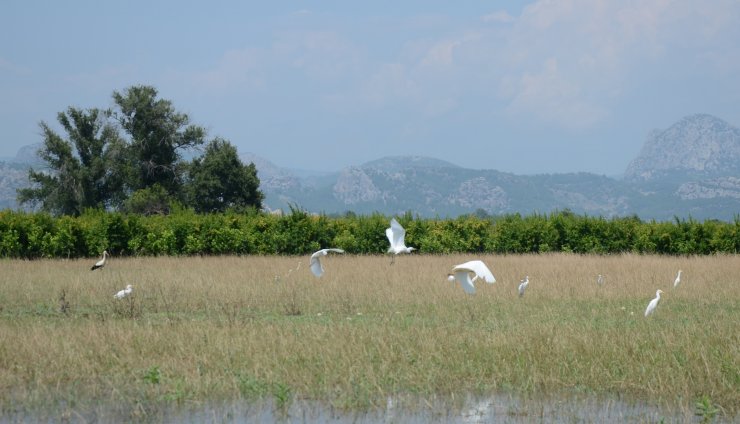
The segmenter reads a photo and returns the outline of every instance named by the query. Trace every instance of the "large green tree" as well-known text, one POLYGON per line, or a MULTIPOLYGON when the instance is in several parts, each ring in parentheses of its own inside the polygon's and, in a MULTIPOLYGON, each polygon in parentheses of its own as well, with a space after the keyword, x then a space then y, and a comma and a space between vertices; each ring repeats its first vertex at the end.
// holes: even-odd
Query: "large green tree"
POLYGON ((143 189, 150 189, 156 185, 162 188, 171 198, 182 199, 183 195, 182 186, 186 163, 181 156, 184 151, 195 148, 204 143, 205 131, 202 127, 191 124, 187 114, 177 112, 170 101, 157 98, 158 92, 154 87, 141 85, 127 88, 122 92, 114 91, 113 98, 118 109, 115 115, 122 128, 129 137, 129 164, 131 171, 129 175, 128 188, 133 192, 143 189))
POLYGON ((47 169, 38 171, 33 169, 28 170, 31 187, 18 190, 18 201, 22 204, 40 205, 41 209, 55 214, 78 215, 86 208, 101 208, 114 207, 122 201, 124 178, 122 165, 125 154, 124 145, 115 126, 110 121, 110 112, 97 109, 83 110, 71 107, 65 112, 59 112, 57 119, 67 134, 68 140, 61 137, 45 121, 40 123, 43 136, 43 144, 39 151, 39 155, 46 164, 47 169))
POLYGON ((262 206, 263 195, 259 188, 256 166, 252 163, 245 165, 239 158, 235 147, 225 140, 216 138, 208 144, 202 157, 194 159, 190 167, 188 187, 189 203, 198 212, 217 212, 233 207, 254 207, 258 209, 262 206))
POLYGON ((205 143, 205 129, 191 123, 188 115, 175 110, 170 101, 159 98, 156 88, 142 85, 129 87, 121 92, 113 91, 114 109, 109 111, 90 109, 85 111, 73 108, 59 114, 58 120, 68 135, 68 139, 61 138, 46 123, 40 122, 45 141, 40 153, 48 169, 37 171, 32 169, 28 174, 33 186, 18 191, 19 203, 41 204, 41 209, 57 214, 79 215, 86 208, 118 209, 129 212, 147 214, 168 214, 173 203, 193 202, 189 205, 202 212, 220 211, 233 206, 261 207, 262 196, 254 164, 246 165, 241 163, 233 146, 225 140, 216 139, 209 144, 203 156, 190 163, 182 157, 185 152, 196 149, 205 143))

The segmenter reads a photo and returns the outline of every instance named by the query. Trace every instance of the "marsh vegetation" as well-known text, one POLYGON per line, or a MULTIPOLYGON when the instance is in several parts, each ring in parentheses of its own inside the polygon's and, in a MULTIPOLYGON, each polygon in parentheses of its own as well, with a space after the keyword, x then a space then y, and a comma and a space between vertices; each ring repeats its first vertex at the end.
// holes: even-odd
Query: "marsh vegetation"
POLYGON ((400 257, 391 267, 389 257, 343 255, 326 257, 324 277, 317 279, 308 270, 308 257, 284 256, 111 258, 105 269, 90 272, 91 260, 5 260, 0 263, 0 401, 5 414, 54 408, 83 411, 99 402, 110 403, 131 419, 151 417, 162 408, 184 407, 203 402, 268 402, 280 411, 298 402, 317 401, 348 411, 385 409, 388 399, 454 399, 505 394, 529 398, 594 396, 646 403, 684 411, 689 417, 700 410, 731 418, 740 411, 740 256, 672 257, 630 255, 588 256, 565 254, 525 255, 416 255, 400 257), (492 285, 478 283, 477 295, 471 297, 445 277, 453 265, 480 258, 490 266, 498 282, 492 285), (655 313, 646 319, 642 313, 657 289, 666 291, 655 313), (128 284, 135 286, 132 295, 119 300, 112 296, 128 284), (527 274, 531 283, 521 299, 516 287, 527 274), (677 269, 683 269, 681 286, 672 288, 677 269), (596 284, 597 274, 605 276, 604 285, 596 284))

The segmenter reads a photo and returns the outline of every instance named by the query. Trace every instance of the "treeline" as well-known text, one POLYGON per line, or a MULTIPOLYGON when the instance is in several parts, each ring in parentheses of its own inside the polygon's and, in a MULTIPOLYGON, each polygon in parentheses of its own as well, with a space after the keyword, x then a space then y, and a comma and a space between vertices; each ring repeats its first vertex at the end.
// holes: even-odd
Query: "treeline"
POLYGON ((52 214, 78 216, 86 209, 100 209, 139 214, 166 214, 174 207, 184 205, 202 213, 221 212, 229 208, 248 207, 260 208, 263 197, 254 164, 245 164, 239 159, 236 148, 227 140, 218 137, 208 140, 205 128, 192 124, 188 115, 177 111, 171 101, 159 98, 157 90, 150 86, 132 86, 121 92, 113 91, 113 108, 107 109, 70 107, 57 115, 57 120, 64 133, 60 134, 44 121, 40 122, 43 143, 37 153, 42 163, 39 169, 29 169, 30 187, 17 190, 17 202, 52 214))
MULTIPOLYGON (((384 253, 389 245, 385 234, 390 219, 382 215, 332 217, 311 215, 298 209, 282 217, 258 212, 201 214, 188 210, 175 211, 171 214, 146 216, 116 212, 88 211, 78 216, 54 217, 47 213, 29 213, 5 210, 0 212, 0 256, 12 258, 71 258, 97 256, 105 249, 118 256, 161 255, 283 254, 302 255, 324 247, 340 247, 351 253, 366 254, 384 253)), ((513 214, 484 219, 473 216, 464 216, 453 219, 423 219, 407 214, 398 219, 407 230, 406 243, 427 254, 461 253, 513 253, 566 252, 600 254, 629 252, 679 255, 690 254, 738 253, 740 249, 740 216, 732 222, 683 220, 677 219, 672 222, 645 222, 635 217, 609 219, 577 215, 566 211, 543 215, 524 216, 513 214)))

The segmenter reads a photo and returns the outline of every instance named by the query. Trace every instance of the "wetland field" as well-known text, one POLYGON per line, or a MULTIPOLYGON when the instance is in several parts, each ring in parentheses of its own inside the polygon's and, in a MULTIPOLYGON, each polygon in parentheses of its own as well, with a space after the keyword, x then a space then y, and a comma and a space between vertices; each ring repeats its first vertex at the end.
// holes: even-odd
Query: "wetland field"
POLYGON ((566 254, 518 255, 403 255, 390 265, 390 257, 343 255, 324 256, 325 275, 316 279, 308 268, 308 256, 265 256, 109 258, 104 269, 89 271, 95 260, 0 260, 0 421, 187 421, 268 422, 272 421, 371 422, 576 422, 607 421, 668 422, 735 421, 740 415, 740 255, 674 257, 641 255, 586 256, 566 254), (453 266, 476 258, 485 261, 498 281, 491 285, 476 280, 477 293, 471 296, 445 278, 453 266), (644 310, 659 288, 664 292, 656 311, 646 319, 644 310), (517 285, 528 274, 530 283, 523 297, 518 297, 517 285), (113 295, 130 283, 132 294, 120 300, 113 295), (680 285, 672 287, 678 269, 683 270, 680 285), (605 277, 602 286, 596 283, 598 273, 605 277))

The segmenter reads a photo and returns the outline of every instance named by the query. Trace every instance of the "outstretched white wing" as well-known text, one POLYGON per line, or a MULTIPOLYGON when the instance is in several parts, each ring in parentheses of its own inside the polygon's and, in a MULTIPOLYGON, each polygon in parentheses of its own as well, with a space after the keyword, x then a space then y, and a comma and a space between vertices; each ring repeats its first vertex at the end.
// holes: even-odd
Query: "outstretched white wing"
POLYGON ((386 229, 386 234, 388 238, 391 245, 391 249, 395 249, 399 247, 405 246, 405 229, 399 224, 395 218, 392 218, 390 224, 390 228, 386 229))
POLYGON ((462 270, 455 272, 454 277, 461 285, 465 292, 469 294, 475 294, 475 288, 473 283, 470 277, 470 272, 467 270, 462 270))
POLYGON ((326 256, 329 252, 344 253, 344 250, 336 248, 330 248, 326 249, 322 249, 312 254, 310 261, 310 267, 313 274, 317 277, 321 277, 324 273, 324 269, 321 263, 320 258, 322 256, 326 256))
POLYGON ((392 228, 387 228, 385 231, 387 237, 389 241, 390 246, 389 250, 393 250, 394 244, 393 237, 393 233, 392 228))
POLYGON ((456 272, 460 270, 463 270, 475 273, 479 278, 483 278, 487 283, 491 284, 497 282, 493 274, 483 262, 479 260, 474 260, 458 265, 453 268, 453 272, 456 272))
POLYGON ((321 277, 323 274, 324 270, 319 258, 320 257, 315 254, 311 256, 310 264, 310 268, 313 274, 317 277, 321 277))

